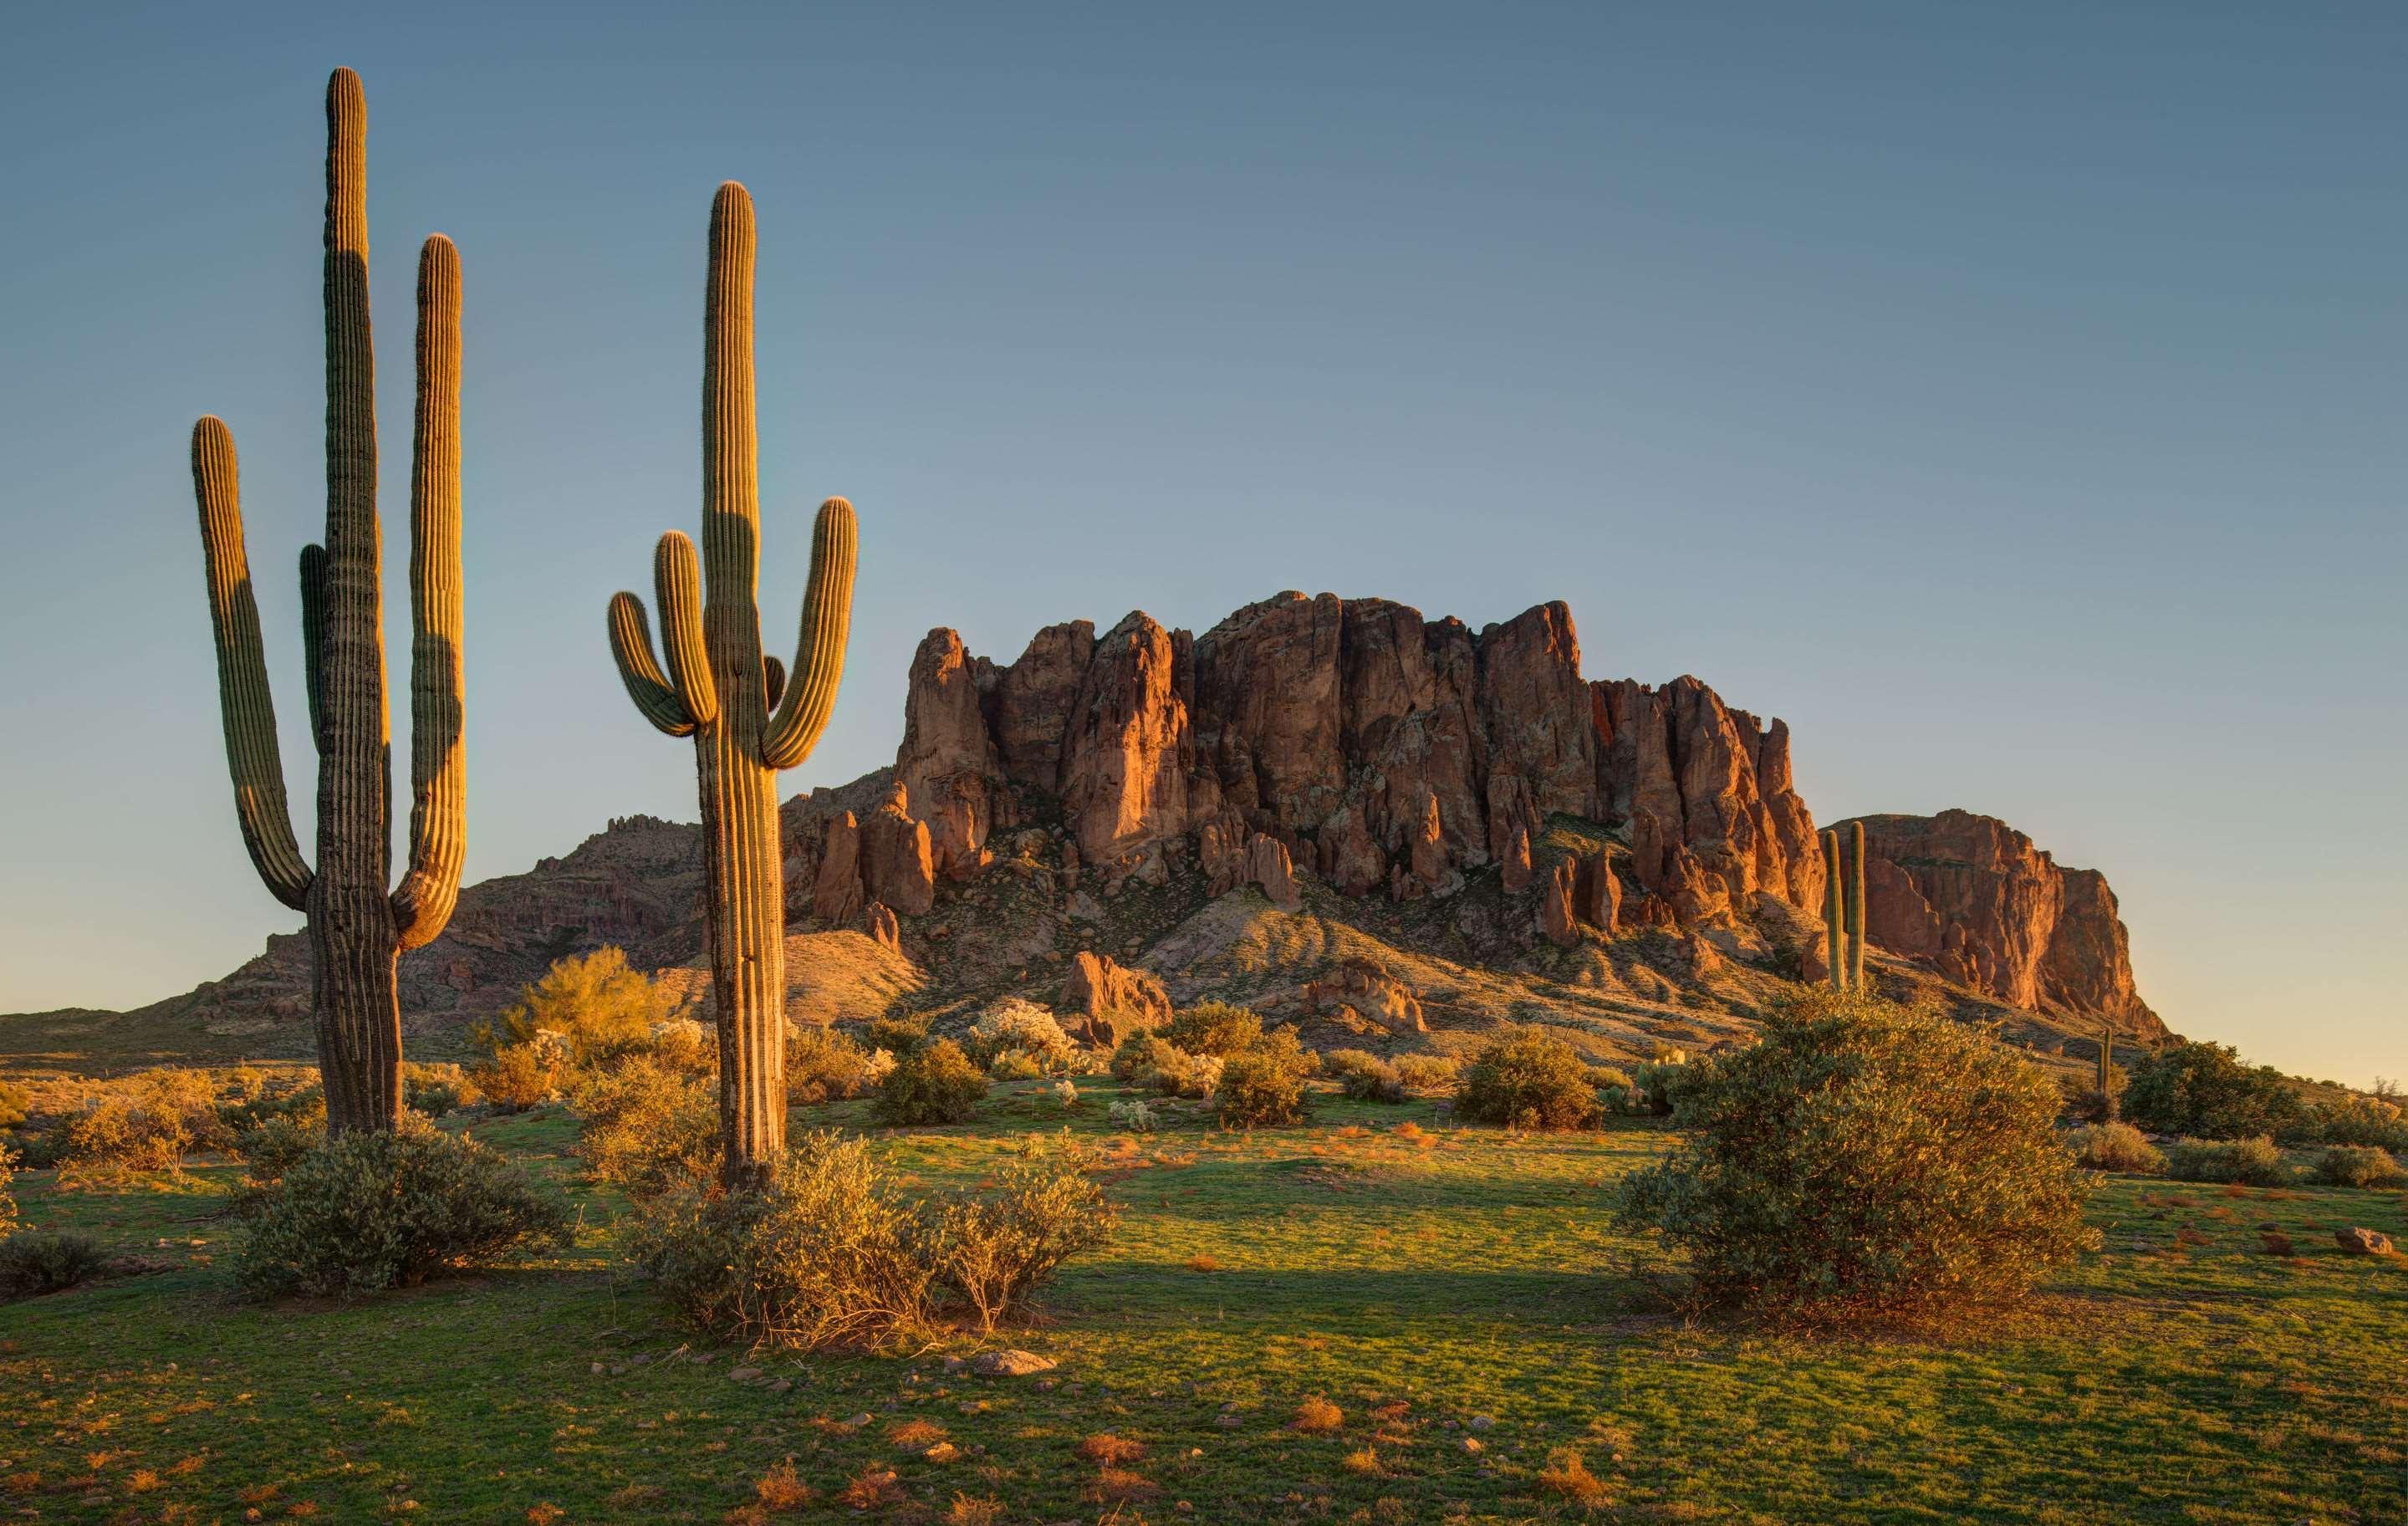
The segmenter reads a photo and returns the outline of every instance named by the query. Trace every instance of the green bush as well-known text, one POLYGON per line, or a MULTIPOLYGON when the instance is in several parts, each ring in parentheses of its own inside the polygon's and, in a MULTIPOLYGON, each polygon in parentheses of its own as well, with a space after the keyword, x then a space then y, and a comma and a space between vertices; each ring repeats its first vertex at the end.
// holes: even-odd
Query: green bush
POLYGON ((1098 1186, 1078 1168, 1078 1155, 1066 1148, 1059 1159, 1027 1159, 1005 1166, 989 1188, 947 1194, 922 1211, 913 1236, 919 1254, 945 1300, 961 1302, 990 1333, 1000 1319, 1025 1315, 1034 1292, 1069 1258, 1102 1247, 1109 1241, 1115 1214, 1098 1186))
POLYGON ((923 1045, 928 1038, 928 1019, 924 1015, 882 1016, 871 1020, 867 1029, 867 1044, 871 1049, 887 1051, 899 1060, 908 1057, 923 1045))
POLYGON ((1224 1127, 1251 1128, 1278 1126, 1300 1122, 1304 1115, 1303 1082, 1313 1067, 1291 1030, 1284 1029, 1258 1039, 1253 1046, 1221 1060, 1218 1084, 1213 1092, 1217 1116, 1224 1127))
POLYGON ((2312 1168, 2315 1180, 2328 1185, 2353 1188, 2391 1188, 2408 1182, 2408 1175, 2386 1150, 2377 1146, 2332 1145, 2323 1150, 2312 1168))
POLYGON ((461 1067, 455 1064, 434 1065, 408 1062, 403 1065, 404 1106, 432 1118, 438 1118, 481 1101, 481 1094, 461 1067))
POLYGON ((1013 1066, 1014 1074, 1058 1074, 1071 1068, 1081 1050, 1049 1009, 1012 997, 985 1009, 971 1024, 965 1048, 969 1057, 993 1070, 996 1058, 1010 1052, 1024 1057, 1024 1064, 1013 1066))
POLYGON ((13 1194, 13 1182, 19 1156, 6 1141, 0 1141, 0 1241, 4 1241, 15 1234, 19 1222, 19 1208, 13 1194))
POLYGON ((935 1310, 934 1272, 918 1253, 915 1217, 880 1183, 862 1140, 844 1141, 831 1131, 812 1131, 796 1143, 761 1194, 723 1194, 698 1185, 678 1188, 641 1207, 629 1227, 630 1249, 681 1319, 695 1329, 751 1345, 816 1349, 889 1350, 928 1329, 935 1310))
POLYGON ((5 1080, 0 1080, 0 1130, 16 1128, 28 1120, 32 1104, 32 1094, 26 1088, 5 1080))
POLYGON ((291 1167, 324 1144, 326 1137, 322 1106, 315 1118, 273 1114, 237 1133, 236 1149, 245 1163, 247 1178, 254 1185, 266 1186, 279 1182, 291 1167))
POLYGON ((2161 1174, 2167 1167, 2166 1158, 2138 1130, 2125 1123, 2096 1123, 2073 1129, 2065 1140, 2076 1162, 2091 1170, 2151 1175, 2161 1174))
POLYGON ((239 1252, 238 1281, 252 1294, 355 1296, 396 1286, 412 1286, 441 1271, 490 1262, 517 1248, 564 1245, 569 1237, 568 1214, 500 1155, 469 1140, 422 1128, 388 1133, 341 1135, 291 1166, 275 1187, 267 1188, 239 1252))
POLYGON ((1628 1073, 1629 1081, 1624 1091, 1632 1111, 1654 1116, 1669 1116, 1673 1111, 1671 1089, 1687 1072, 1686 1060, 1652 1060, 1634 1064, 1628 1073))
POLYGON ((1201 1099, 1212 1096, 1220 1082, 1223 1061, 1217 1058, 1192 1055, 1155 1033, 1139 1033, 1122 1042, 1112 1057, 1111 1073, 1115 1077, 1165 1096, 1201 1099))
POLYGON ((1454 1108, 1457 1118, 1535 1130, 1563 1130, 1594 1128, 1600 1121, 1601 1110, 1588 1065, 1569 1044, 1534 1028, 1504 1031, 1485 1044, 1463 1072, 1454 1108))
POLYGON ((2408 1153, 2408 1121, 2398 1105, 2385 1097, 2350 1093, 2310 1108, 2300 1129, 2309 1142, 2344 1145, 2373 1146, 2397 1154, 2408 1153))
POLYGON ((1343 1093, 1350 1098, 1388 1102, 1402 1102, 1406 1097, 1405 1086, 1398 1067, 1368 1052, 1359 1050, 1337 1050, 1324 1057, 1325 1069, 1338 1077, 1343 1093))
POLYGON ((788 1022, 784 1042, 787 1099, 791 1105, 811 1105, 864 1096, 873 1085, 872 1054, 843 1032, 831 1027, 788 1022))
POLYGON ((1226 1059, 1254 1047, 1262 1039, 1264 1031, 1260 1016, 1248 1009, 1218 1001, 1208 1001, 1177 1013, 1162 1031, 1163 1039, 1190 1055, 1226 1059))
POLYGON ((89 1233, 76 1232, 19 1233, 0 1241, 0 1299, 32 1297, 66 1290, 84 1283, 104 1269, 107 1261, 98 1241, 89 1233))
POLYGON ((1455 1084, 1459 1068, 1455 1058, 1440 1056, 1406 1055, 1398 1057, 1393 1062, 1402 1084, 1411 1090, 1452 1090, 1455 1084))
POLYGON ((567 956, 554 962, 541 978, 523 990, 519 1000, 494 1019, 473 1025, 468 1037, 491 1057, 535 1044, 542 1033, 556 1034, 566 1049, 566 1063, 582 1065, 608 1061, 623 1052, 650 1046, 655 1027, 672 1018, 677 1000, 658 981, 628 967, 623 951, 616 947, 604 947, 589 954, 567 956))
POLYGON ((190 1070, 158 1069, 141 1073, 108 1087, 66 1126, 64 1167, 71 1180, 114 1180, 132 1174, 179 1169, 188 1152, 229 1146, 232 1138, 221 1120, 211 1084, 206 1073, 190 1070))
POLYGON ((884 1079, 872 1111, 879 1122, 891 1126, 918 1126, 964 1123, 972 1117, 977 1102, 986 1095, 990 1080, 950 1039, 934 1040, 900 1059, 884 1079))
POLYGON ((2168 1174, 2173 1179, 2207 1183, 2281 1186, 2290 1179, 2280 1152, 2270 1137, 2259 1137, 2229 1141, 2182 1139, 2175 1144, 2169 1159, 2168 1174))
POLYGON ((2200 1139, 2232 1140, 2285 1133, 2296 1127, 2305 1115, 2300 1100, 2289 1081, 2272 1067, 2244 1065, 2230 1045, 2185 1042, 2140 1058, 2129 1067, 2120 1108, 2126 1119, 2148 1130, 2200 1139))
POLYGON ((2044 1073, 1988 1038, 1926 1009, 1905 1009, 1861 994, 1821 987, 1772 1003, 1759 1044, 1693 1063, 1670 1097, 1682 1144, 1660 1162, 1624 1179, 1614 1209, 1626 1226, 1656 1229, 1688 1253, 1700 1298, 1801 1323, 1825 1323, 1869 1317, 1926 1317, 2018 1297, 2045 1271, 2098 1242, 2083 1222, 2085 1179, 2057 1135, 2057 1091, 2044 1073))
POLYGON ((635 1056, 614 1070, 587 1072, 570 1096, 570 1105, 580 1120, 580 1152, 593 1177, 639 1199, 715 1177, 722 1160, 722 1141, 714 1085, 701 1078, 685 1074, 648 1056, 635 1056))

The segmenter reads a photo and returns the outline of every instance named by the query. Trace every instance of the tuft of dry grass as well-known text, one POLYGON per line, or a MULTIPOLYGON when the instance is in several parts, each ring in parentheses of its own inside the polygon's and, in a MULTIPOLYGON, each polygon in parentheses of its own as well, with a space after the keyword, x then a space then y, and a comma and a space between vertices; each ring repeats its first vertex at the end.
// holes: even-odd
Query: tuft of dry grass
POLYGON ((1080 1455, 1088 1461, 1107 1467, 1117 1466, 1138 1461, 1146 1454, 1146 1447, 1142 1443, 1108 1432, 1088 1435, 1079 1446, 1080 1455))
POLYGON ((1542 1490, 1584 1505, 1594 1505, 1604 1502, 1606 1491, 1604 1483, 1588 1471, 1579 1451, 1567 1447, 1557 1449, 1551 1454, 1548 1465, 1539 1473, 1537 1481, 1542 1490))
POLYGON ((1215 1272, 1221 1269, 1221 1263, 1213 1257, 1208 1253, 1200 1253, 1191 1258, 1186 1264, 1189 1270, 1199 1274, 1215 1272))
POLYGON ((887 1434, 890 1444, 898 1448, 917 1452, 924 1451, 947 1438, 946 1428, 935 1422, 916 1418, 889 1424, 887 1434))
POLYGON ((1298 1406, 1292 1429, 1306 1434, 1327 1434, 1339 1431, 1344 1423, 1344 1415, 1340 1407, 1319 1395, 1312 1395, 1304 1400, 1298 1406))
POLYGON ((1093 1503, 1116 1504, 1142 1501, 1159 1493, 1158 1487, 1140 1475, 1116 1467, 1107 1466, 1100 1469, 1096 1478, 1086 1491, 1086 1497, 1093 1503))
POLYGON ((836 1503, 855 1510, 882 1508, 904 1502, 905 1496, 894 1469, 872 1464, 855 1475, 835 1497, 836 1503))
POLYGON ((1367 1446, 1346 1454, 1340 1463, 1347 1472, 1364 1476, 1378 1476, 1382 1475, 1382 1465, 1374 1448, 1367 1446))
POLYGON ((2260 1238, 2263 1247, 2268 1254, 2278 1257, 2286 1258, 2296 1255, 2296 1247, 2289 1236, 2278 1231, 2260 1231, 2260 1238))
POLYGON ((565 1509, 551 1502, 545 1500, 527 1509, 525 1518, 530 1526, 551 1526, 566 1518, 566 1513, 565 1509))
POLYGON ((812 1500, 815 1492, 801 1480, 796 1472, 793 1459, 789 1457, 774 1466, 752 1485, 756 1499, 764 1511, 783 1512, 798 1509, 812 1500))
POLYGON ((949 1526, 994 1526, 1002 1519, 1003 1505, 992 1497, 974 1499, 963 1492, 956 1492, 944 1518, 949 1526))

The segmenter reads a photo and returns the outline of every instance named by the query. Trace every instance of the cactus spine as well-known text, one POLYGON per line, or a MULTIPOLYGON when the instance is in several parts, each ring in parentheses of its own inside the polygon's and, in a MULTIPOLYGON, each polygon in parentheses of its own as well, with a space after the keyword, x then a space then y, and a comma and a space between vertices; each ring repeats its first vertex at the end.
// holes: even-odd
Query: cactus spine
POLYGON ((608 634, 621 677, 638 713, 659 731, 695 738, 708 881, 705 905, 720 1053, 720 1095, 724 1181, 737 1189, 759 1187, 784 1150, 783 885, 775 772, 803 763, 825 728, 838 686, 847 640, 857 538, 854 513, 844 498, 828 498, 819 510, 793 677, 762 652, 757 602, 758 522, 752 321, 754 216, 748 192, 732 180, 720 186, 712 209, 706 298, 703 432, 703 542, 699 580, 694 543, 673 530, 657 542, 653 571, 666 667, 656 659, 642 600, 628 591, 609 603, 608 634))
POLYGON ((330 1130, 391 1130, 399 1113, 401 1041, 394 970, 399 952, 429 943, 449 923, 466 849, 458 421, 460 276, 455 248, 439 234, 425 240, 419 263, 416 410, 412 469, 412 813, 409 864, 400 885, 389 892, 391 794, 367 262, 364 89, 354 72, 338 68, 329 79, 322 297, 326 318, 326 543, 307 547, 300 559, 307 693, 319 767, 316 867, 304 860, 293 831, 243 533, 234 439, 223 422, 206 415, 194 426, 192 453, 229 769, 244 842, 266 887, 285 905, 306 913, 313 966, 313 1015, 330 1130))

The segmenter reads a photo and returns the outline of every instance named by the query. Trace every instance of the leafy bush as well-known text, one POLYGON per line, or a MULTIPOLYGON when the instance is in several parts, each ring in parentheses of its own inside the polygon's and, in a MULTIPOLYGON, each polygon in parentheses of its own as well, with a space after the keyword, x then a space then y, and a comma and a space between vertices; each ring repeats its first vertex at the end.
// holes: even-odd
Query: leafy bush
POLYGON ((2231 1141, 2178 1140, 2171 1154, 2168 1173, 2173 1179, 2198 1182, 2261 1186, 2281 1186, 2290 1178, 2279 1150, 2270 1137, 2259 1137, 2231 1141))
POLYGON ((888 1052, 899 1059, 907 1058, 925 1043, 928 1035, 928 1019, 924 1015, 882 1016, 872 1019, 867 1028, 867 1044, 871 1049, 888 1052))
POLYGON ((1641 1062, 1630 1067, 1628 1084, 1623 1090, 1631 1111, 1648 1116, 1666 1116, 1672 1113, 1671 1089, 1686 1073, 1687 1061, 1665 1059, 1641 1062))
POLYGON ((676 1002, 671 994, 652 978, 628 967, 623 950, 606 946, 590 954, 567 956, 554 962, 541 978, 523 990, 519 1000, 489 1022, 480 1022, 470 1029, 470 1040, 492 1056, 536 1043, 541 1033, 558 1034, 567 1049, 566 1063, 589 1065, 652 1044, 655 1027, 671 1018, 676 1002))
POLYGON ((1153 1132, 1158 1126, 1157 1116, 1146 1101, 1140 1099, 1111 1101, 1108 1111, 1111 1124, 1135 1133, 1153 1132))
POLYGON ((458 1064, 431 1065, 409 1062, 403 1066, 404 1105, 431 1118, 438 1118, 481 1101, 481 1094, 458 1064))
POLYGON ((1299 1122, 1304 1114, 1303 1081, 1312 1067, 1292 1030, 1283 1030, 1257 1040, 1253 1046, 1222 1060, 1214 1095, 1218 1118, 1225 1127, 1268 1127, 1299 1122))
POLYGON ((844 1141, 831 1131, 813 1131, 799 1139, 760 1194, 724 1194, 696 1184, 675 1189, 641 1208, 630 1227, 630 1247, 681 1319, 697 1329, 749 1343, 805 1349, 889 1349, 927 1327, 934 1312, 933 1272, 916 1253, 912 1214, 882 1188, 862 1140, 844 1141))
POLYGON ((939 1039, 900 1058, 882 1083, 873 1111, 879 1122, 891 1126, 915 1126, 968 1122, 978 1102, 988 1092, 988 1077, 950 1040, 939 1039))
POLYGON ((865 1095, 872 1086, 870 1053, 846 1034, 833 1027, 788 1022, 785 1031, 784 1055, 787 1099, 791 1105, 810 1105, 865 1095))
POLYGON ((66 1127, 64 1165, 72 1180, 111 1180, 136 1173, 178 1169, 188 1151, 226 1146, 232 1140, 220 1119, 211 1084, 205 1073, 163 1069, 140 1073, 101 1093, 66 1127))
POLYGON ((1602 1114, 1588 1065, 1568 1044, 1536 1029, 1511 1029, 1488 1041, 1463 1073, 1455 1100, 1456 1117, 1529 1130, 1560 1130, 1596 1128, 1602 1114))
POLYGON ((1455 1083, 1459 1067, 1454 1058, 1447 1057, 1417 1055, 1398 1056, 1393 1063, 1403 1085, 1411 1090, 1452 1090, 1455 1083))
POLYGON ((566 1075, 570 1052, 557 1035, 546 1033, 530 1042, 507 1044, 491 1052, 485 1060, 472 1067, 469 1073, 487 1099, 503 1111, 513 1112, 545 1103, 558 1095, 566 1075))
POLYGON ((2139 1058, 2129 1069, 2120 1109, 2128 1120, 2149 1130, 2200 1139, 2237 1140, 2285 1132, 2297 1125, 2303 1116, 2302 1104, 2288 1080, 2272 1067, 2244 1065, 2230 1045, 2185 1042, 2139 1058))
POLYGON ((991 1067, 998 1056, 1013 1050, 1025 1056, 1036 1073, 1056 1073, 1070 1067, 1080 1047, 1060 1026, 1051 1010, 1019 999, 1007 999, 983 1011, 971 1024, 966 1047, 970 1057, 991 1067))
POLYGON ((1927 1009, 1906 1009, 1856 993, 1820 987, 1773 1003, 1759 1044, 1693 1063, 1670 1097, 1683 1144, 1661 1161, 1625 1179, 1614 1206, 1622 1223, 1656 1229, 1688 1251, 1700 1295, 1804 1323, 1870 1316, 1928 1316, 2020 1296, 2042 1272, 2098 1242, 2082 1219, 2085 1181, 2056 1132, 2057 1089, 2044 1073, 1989 1039, 1927 1009))
POLYGON ((2408 1152, 2408 1121, 2398 1105, 2384 1097, 2350 1093, 2333 1101, 2321 1102, 2309 1110, 2300 1129, 2306 1142, 2377 1147, 2396 1154, 2408 1152))
POLYGON ((15 1150, 5 1142, 0 1142, 0 1241, 5 1241, 15 1233, 19 1221, 19 1209, 12 1191, 13 1181, 19 1158, 15 1150))
POLYGON ((713 1177, 721 1167, 722 1145, 715 1089, 711 1082, 683 1073, 650 1057, 637 1055, 614 1070, 587 1072, 569 1099, 580 1121, 580 1151, 595 1180, 616 1186, 638 1199, 713 1177))
POLYGON ((1115 1213, 1096 1183, 1078 1169, 1077 1154, 1066 1148, 1060 1159, 1017 1160, 997 1173, 993 1188, 949 1194, 924 1210, 914 1235, 921 1255, 942 1292, 961 1301, 990 1333, 1001 1318, 1025 1313, 1032 1295, 1068 1258, 1102 1247, 1109 1240, 1115 1213))
POLYGON ((1405 1087, 1398 1067, 1364 1050, 1339 1050, 1325 1056, 1325 1068, 1339 1078, 1342 1092, 1350 1098, 1399 1103, 1405 1100, 1405 1087))
POLYGON ((987 1073, 994 1079, 1003 1081, 1039 1078, 1046 1073, 1044 1067, 1026 1052, 1014 1048, 1008 1048, 996 1052, 986 1063, 987 1073))
POLYGON ((396 1286, 413 1286, 439 1271, 491 1262, 515 1248, 566 1244, 570 1221, 562 1205, 538 1192, 523 1172, 476 1142, 422 1127, 390 1133, 344 1134, 294 1163, 265 1194, 239 1252, 238 1280, 251 1293, 353 1296, 396 1286))
POLYGON ((323 1144, 326 1137, 322 1106, 314 1119, 286 1115, 272 1115, 236 1134, 236 1150, 245 1163, 247 1178, 255 1185, 265 1186, 278 1182, 292 1166, 323 1144))
POLYGON ((2075 1160, 2090 1170, 2154 1175, 2163 1173, 2167 1159, 2138 1130, 2127 1124, 2110 1122, 2075 1128, 2065 1140, 2075 1160))
POLYGON ((1263 1039, 1262 1018, 1248 1009, 1218 1001, 1208 1001, 1177 1013, 1162 1031, 1162 1038, 1188 1055, 1226 1058, 1252 1048, 1263 1039))
POLYGON ((1202 1099, 1211 1097, 1219 1084, 1223 1063, 1218 1058, 1194 1056, 1154 1033, 1140 1033, 1122 1043, 1112 1058, 1112 1074, 1161 1095, 1202 1099))
POLYGON ((2312 1168, 2315 1180, 2329 1185, 2352 1188, 2391 1188, 2408 1182, 2408 1175, 2386 1150, 2377 1146, 2334 1145, 2325 1148, 2312 1168))
POLYGON ((32 1094, 26 1088, 5 1080, 0 1080, 0 1129, 12 1129, 26 1122, 32 1107, 32 1094))
POLYGON ((85 1232, 41 1232, 14 1234, 0 1242, 0 1300, 36 1296, 70 1289, 93 1277, 107 1263, 98 1240, 85 1232))

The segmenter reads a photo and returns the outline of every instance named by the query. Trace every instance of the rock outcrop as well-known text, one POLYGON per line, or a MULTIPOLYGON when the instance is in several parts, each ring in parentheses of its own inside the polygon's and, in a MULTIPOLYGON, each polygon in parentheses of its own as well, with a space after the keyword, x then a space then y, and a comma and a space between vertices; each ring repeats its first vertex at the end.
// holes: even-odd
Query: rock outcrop
POLYGON ((2022 833, 1997 819, 1952 809, 1932 816, 1876 815, 1862 817, 1867 851, 1867 935, 1872 945, 1925 963, 1943 977, 2008 1002, 2052 1015, 2102 1016, 2125 1032, 2150 1039, 2165 1035, 2165 1026, 2136 993, 2127 936, 2114 896, 2098 871, 2062 868, 2022 833))
POLYGON ((1170 1020, 1171 1001, 1160 980, 1147 972, 1122 967, 1108 956, 1082 950, 1072 959, 1061 991, 1057 1009, 1068 1028, 1085 1042, 1110 1047, 1135 1031, 1155 1028, 1170 1020))

